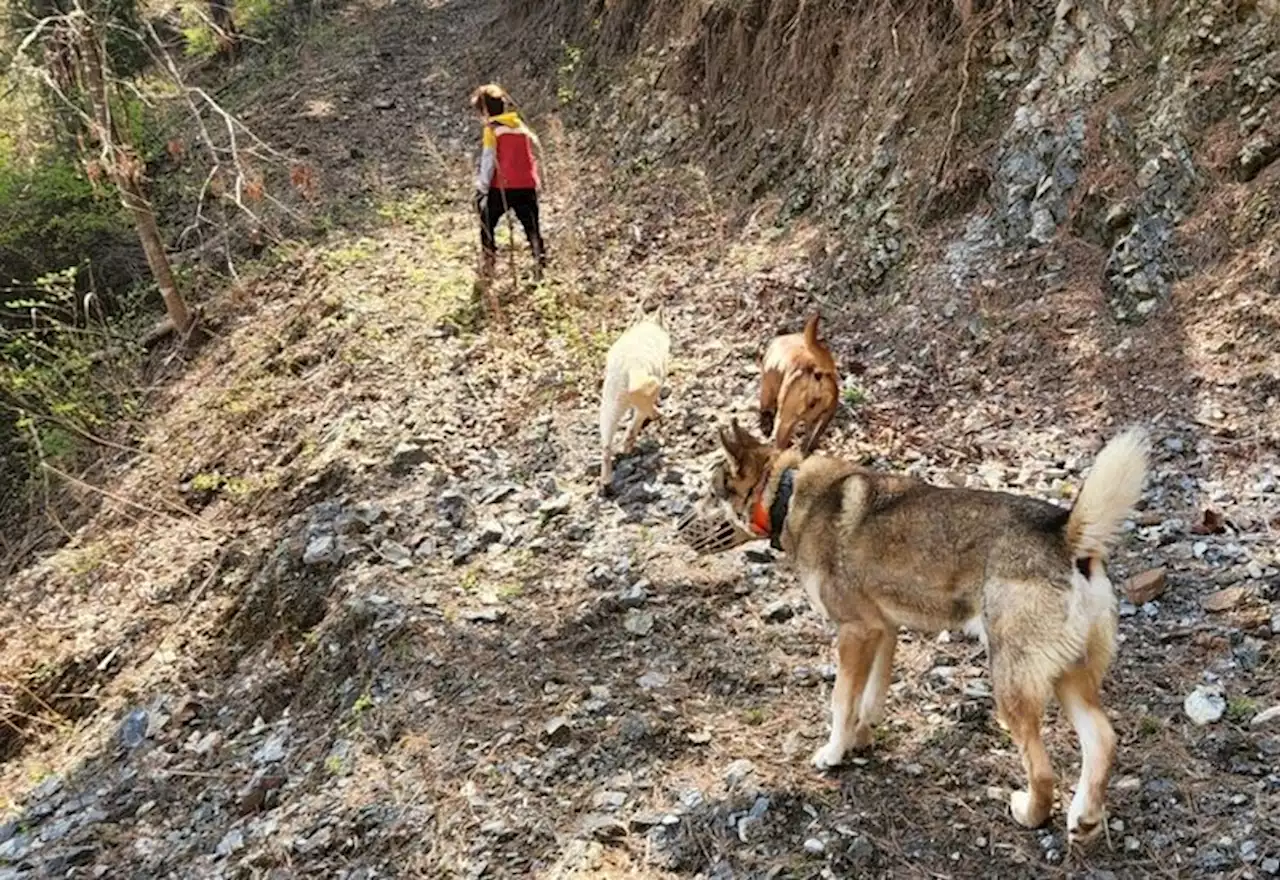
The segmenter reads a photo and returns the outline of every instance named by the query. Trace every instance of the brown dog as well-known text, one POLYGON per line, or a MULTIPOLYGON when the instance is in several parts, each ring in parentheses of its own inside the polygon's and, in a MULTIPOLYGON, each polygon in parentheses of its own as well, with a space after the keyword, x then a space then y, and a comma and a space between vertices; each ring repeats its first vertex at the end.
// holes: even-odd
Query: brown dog
POLYGON ((1101 452, 1070 511, 1037 499, 1004 493, 936 487, 912 478, 869 471, 834 458, 778 450, 757 441, 734 421, 731 433, 721 432, 724 460, 713 470, 708 494, 678 526, 684 539, 699 552, 716 552, 765 536, 792 559, 811 602, 837 625, 837 675, 832 695, 832 728, 829 742, 812 759, 819 769, 841 764, 847 750, 866 748, 883 713, 899 626, 926 631, 962 627, 977 630, 988 647, 997 714, 1021 752, 1030 787, 1011 796, 1011 810, 1017 822, 1032 828, 1046 822, 1053 804, 1054 773, 1041 738, 1041 720, 1047 701, 1055 694, 1081 740, 1082 771, 1068 814, 1069 835, 1078 842, 1093 838, 1104 822, 1106 789, 1116 738, 1100 702, 1100 685, 1115 652, 1116 602, 1104 565, 1107 549, 1140 494, 1146 468, 1147 441, 1144 432, 1133 429, 1113 439, 1101 452))
POLYGON ((815 313, 807 321, 803 332, 778 336, 769 344, 763 359, 760 398, 760 425, 765 436, 770 437, 777 448, 788 449, 799 423, 805 425, 806 435, 801 448, 807 453, 813 451, 836 411, 839 398, 839 386, 836 364, 829 350, 819 339, 817 333, 819 314, 815 313))

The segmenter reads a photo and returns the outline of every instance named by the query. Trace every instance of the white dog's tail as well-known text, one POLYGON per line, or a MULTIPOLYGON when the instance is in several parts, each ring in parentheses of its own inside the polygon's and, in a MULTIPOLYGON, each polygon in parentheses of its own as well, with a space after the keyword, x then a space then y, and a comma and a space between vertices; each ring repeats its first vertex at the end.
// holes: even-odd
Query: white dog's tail
POLYGON ((1105 558, 1109 547, 1114 540, 1124 518, 1140 497, 1147 466, 1149 444, 1146 432, 1140 428, 1130 428, 1112 440, 1100 451, 1073 507, 1066 525, 1066 538, 1074 559, 1105 558))

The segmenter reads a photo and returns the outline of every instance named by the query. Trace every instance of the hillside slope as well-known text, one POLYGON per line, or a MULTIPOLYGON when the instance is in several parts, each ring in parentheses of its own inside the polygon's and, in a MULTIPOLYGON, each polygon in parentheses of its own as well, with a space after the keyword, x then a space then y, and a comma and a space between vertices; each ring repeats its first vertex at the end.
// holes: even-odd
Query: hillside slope
MULTIPOLYGON (((98 491, 99 513, 64 546, 1 585, 0 877, 927 876, 1263 876, 1280 871, 1280 728, 1252 720, 1280 700, 1277 678, 1277 353, 1273 344, 1280 259, 1272 222, 1280 163, 1237 178, 1239 151, 1274 128, 1278 49, 1265 9, 1182 5, 1142 15, 1066 3, 958 36, 940 11, 880 8, 888 35, 836 9, 798 3, 594 5, 352 1, 282 61, 240 69, 228 97, 259 131, 315 160, 329 235, 277 249, 236 289, 206 304, 216 337, 196 353, 98 491), (1014 749, 995 723, 980 648, 959 635, 904 636, 883 737, 867 759, 826 778, 806 763, 825 727, 829 635, 781 561, 757 547, 713 561, 693 559, 670 532, 727 417, 753 422, 757 356, 770 334, 795 327, 815 303, 849 377, 830 449, 949 484, 983 485, 1068 501, 1104 439, 1132 420, 1152 425, 1157 452, 1141 509, 1111 565, 1114 580, 1163 566, 1167 591, 1140 607, 1123 601, 1120 655, 1105 694, 1120 738, 1108 845, 1067 852, 1061 810, 1042 832, 1024 832, 1007 817, 1007 791, 1022 773, 1014 749), (500 325, 470 297, 476 246, 469 187, 477 131, 464 106, 470 87, 494 77, 520 97, 545 142, 551 279, 539 289, 513 283, 504 249, 500 325), (668 306, 676 359, 665 418, 617 468, 617 498, 596 497, 595 403, 605 347, 642 302, 668 306), (1222 690, 1221 719, 1198 727, 1183 700, 1201 685, 1222 690)), ((1079 751, 1066 725, 1051 715, 1049 745, 1067 793, 1079 751)))

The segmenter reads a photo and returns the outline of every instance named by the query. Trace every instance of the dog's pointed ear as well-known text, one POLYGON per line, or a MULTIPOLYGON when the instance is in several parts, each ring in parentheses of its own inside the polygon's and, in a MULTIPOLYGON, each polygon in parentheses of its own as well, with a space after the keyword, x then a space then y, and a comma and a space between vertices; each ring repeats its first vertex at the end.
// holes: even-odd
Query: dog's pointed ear
POLYGON ((722 427, 718 430, 718 434, 721 445, 730 458, 736 458, 739 451, 739 444, 736 432, 732 428, 728 429, 722 427))
POLYGON ((739 450, 744 451, 759 445, 756 440, 747 429, 745 429, 738 423, 736 419, 732 419, 731 425, 739 450))
POLYGON ((737 478, 739 471, 739 458, 741 454, 741 447, 734 432, 721 427, 718 431, 718 437, 723 450, 725 463, 732 477, 737 478))

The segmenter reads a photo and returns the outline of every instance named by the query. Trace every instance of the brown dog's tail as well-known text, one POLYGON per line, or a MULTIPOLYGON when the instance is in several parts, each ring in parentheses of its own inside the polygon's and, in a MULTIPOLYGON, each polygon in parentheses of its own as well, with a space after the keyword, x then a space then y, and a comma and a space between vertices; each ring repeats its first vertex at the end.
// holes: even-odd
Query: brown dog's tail
POLYGON ((829 349, 818 337, 818 327, 820 319, 820 313, 816 311, 806 321, 804 332, 804 341, 807 350, 814 360, 817 375, 830 374, 835 381, 837 369, 835 361, 829 349))
POLYGON ((1066 540, 1075 559, 1105 558, 1124 518, 1140 497, 1147 466, 1149 444, 1146 432, 1140 428, 1131 428, 1111 440, 1099 453, 1072 509, 1066 525, 1066 540))
POLYGON ((818 326, 820 318, 820 313, 815 312, 807 319, 804 329, 804 338, 806 346, 812 350, 821 349, 821 343, 818 337, 818 326))

